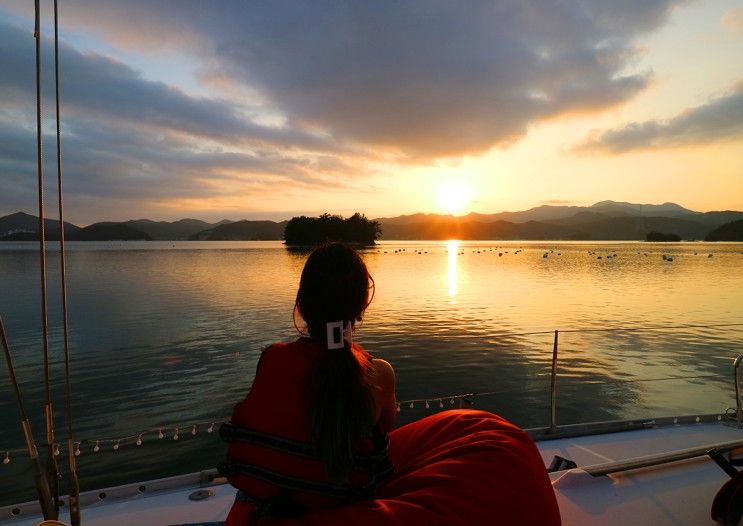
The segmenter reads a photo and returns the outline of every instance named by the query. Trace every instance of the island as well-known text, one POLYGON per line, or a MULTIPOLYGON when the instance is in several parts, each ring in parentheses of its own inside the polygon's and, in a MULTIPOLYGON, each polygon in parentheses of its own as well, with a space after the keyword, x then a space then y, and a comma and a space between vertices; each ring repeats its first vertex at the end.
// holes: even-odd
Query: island
POLYGON ((379 222, 367 219, 365 215, 357 213, 346 219, 339 215, 333 215, 326 213, 318 217, 309 217, 305 216, 293 217, 286 225, 284 232, 284 243, 289 246, 312 246, 327 242, 342 242, 360 245, 374 245, 382 232, 381 226, 379 222))

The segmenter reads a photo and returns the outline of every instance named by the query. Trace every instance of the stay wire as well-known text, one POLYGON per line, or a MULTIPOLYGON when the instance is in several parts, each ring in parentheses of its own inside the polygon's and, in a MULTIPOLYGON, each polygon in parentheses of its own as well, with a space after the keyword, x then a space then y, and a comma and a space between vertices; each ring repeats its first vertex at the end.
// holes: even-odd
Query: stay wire
POLYGON ((41 294, 42 328, 45 404, 45 414, 47 441, 47 475, 54 506, 53 515, 45 519, 58 519, 59 506, 58 467, 54 453, 55 438, 49 372, 48 324, 46 274, 45 231, 43 184, 41 84, 41 38, 40 15, 40 0, 35 0, 35 52, 37 153, 39 225, 40 288, 41 294))
POLYGON ((67 442, 68 450, 69 480, 68 485, 70 521, 72 526, 80 526, 81 518, 79 499, 80 490, 74 446, 71 380, 67 296, 65 242, 62 164, 61 135, 60 102, 59 75, 58 15, 58 1, 54 0, 54 54, 55 76, 56 128, 57 178, 58 193, 60 264, 64 356, 66 404, 67 442))

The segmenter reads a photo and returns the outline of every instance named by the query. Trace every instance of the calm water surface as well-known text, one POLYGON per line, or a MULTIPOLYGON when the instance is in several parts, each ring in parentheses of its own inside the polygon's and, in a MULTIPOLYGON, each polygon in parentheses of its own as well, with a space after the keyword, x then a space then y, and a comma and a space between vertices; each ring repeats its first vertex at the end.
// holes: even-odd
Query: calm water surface
MULTIPOLYGON (((553 330, 657 327, 740 323, 743 310, 743 244, 549 243, 519 242, 385 242, 363 253, 376 282, 376 294, 356 338, 372 353, 391 361, 398 373, 398 399, 424 399, 469 392, 495 392, 475 399, 475 406, 497 412, 527 428, 547 424, 553 330), (674 256, 674 262, 663 261, 662 254, 674 256)), ((67 257, 76 436, 84 440, 79 459, 83 489, 213 467, 225 452, 215 435, 205 432, 209 422, 225 417, 249 388, 260 351, 272 342, 296 338, 292 317, 293 300, 306 253, 289 251, 277 242, 150 242, 142 243, 70 243, 67 257), (156 431, 143 434, 143 447, 134 445, 138 432, 162 427, 165 438, 158 440, 156 431), (95 439, 123 439, 117 452, 108 441, 94 454, 95 439), (191 436, 191 423, 205 423, 191 436), (179 441, 171 440, 179 423, 179 441)), ((743 349, 743 327, 650 330, 561 332, 559 340, 558 422, 565 423, 594 420, 722 411, 734 404, 730 363, 743 349)), ((0 305, 34 432, 43 443, 43 403, 37 244, 31 243, 0 243, 0 305)), ((65 438, 58 260, 54 251, 48 255, 50 334, 58 440, 65 438)), ((14 398, 3 364, 0 376, 0 455, 23 444, 14 398)), ((0 503, 34 498, 21 456, 13 451, 10 464, 0 464, 0 503)), ((404 423, 438 409, 438 402, 402 408, 397 421, 404 423)))

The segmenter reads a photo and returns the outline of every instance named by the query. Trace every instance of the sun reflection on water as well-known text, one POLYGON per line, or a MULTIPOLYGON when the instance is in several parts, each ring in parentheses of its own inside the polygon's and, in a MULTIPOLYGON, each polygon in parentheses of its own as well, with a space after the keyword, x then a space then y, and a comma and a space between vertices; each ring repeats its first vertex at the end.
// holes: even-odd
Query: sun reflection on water
POLYGON ((448 255, 448 265, 447 269, 448 287, 448 295, 452 298, 449 302, 453 303, 455 302, 454 298, 457 294, 457 258, 459 251, 460 242, 456 240, 450 240, 446 242, 448 255))

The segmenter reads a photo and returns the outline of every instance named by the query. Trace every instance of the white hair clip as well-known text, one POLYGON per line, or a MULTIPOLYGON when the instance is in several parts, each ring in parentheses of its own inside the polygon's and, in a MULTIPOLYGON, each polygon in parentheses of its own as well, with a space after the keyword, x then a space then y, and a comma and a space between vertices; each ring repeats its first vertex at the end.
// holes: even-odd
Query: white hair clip
POLYGON ((343 321, 339 321, 335 322, 330 322, 326 324, 327 336, 327 348, 330 350, 337 349, 341 349, 345 347, 345 342, 352 345, 353 337, 353 327, 350 321, 344 325, 343 321))

